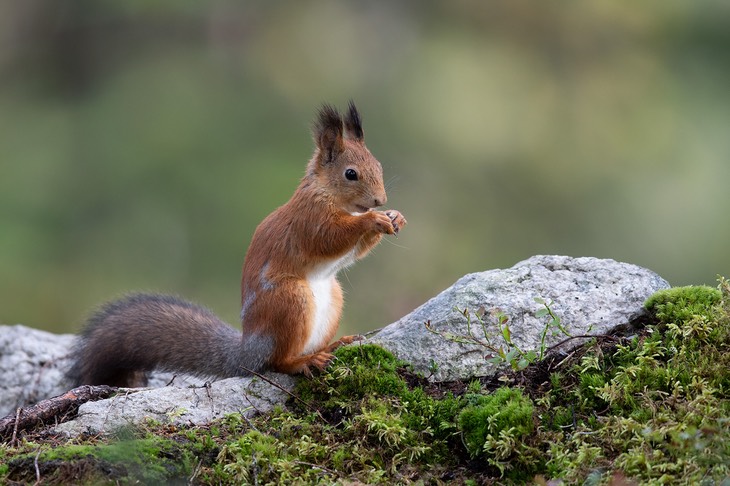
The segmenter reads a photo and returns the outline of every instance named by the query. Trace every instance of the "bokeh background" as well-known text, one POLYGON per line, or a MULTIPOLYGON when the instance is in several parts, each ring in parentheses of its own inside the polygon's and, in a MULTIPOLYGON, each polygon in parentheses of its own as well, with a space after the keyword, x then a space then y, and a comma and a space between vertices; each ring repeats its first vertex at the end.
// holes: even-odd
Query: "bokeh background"
POLYGON ((341 276, 347 294, 343 332, 368 331, 393 321, 469 272, 508 267, 536 253, 606 257, 650 267, 675 285, 714 283, 718 274, 730 275, 730 94, 730 3, 722 0, 643 2, 606 0, 575 2, 510 0, 398 1, 347 2, 18 0, 0 2, 0 323, 21 323, 56 331, 74 331, 96 304, 134 289, 176 293, 206 305, 237 326, 240 266, 257 222, 292 195, 313 148, 308 128, 319 104, 326 101, 342 107, 352 97, 362 112, 368 146, 384 165, 391 207, 401 210, 411 223, 398 239, 386 240, 373 255, 341 276))

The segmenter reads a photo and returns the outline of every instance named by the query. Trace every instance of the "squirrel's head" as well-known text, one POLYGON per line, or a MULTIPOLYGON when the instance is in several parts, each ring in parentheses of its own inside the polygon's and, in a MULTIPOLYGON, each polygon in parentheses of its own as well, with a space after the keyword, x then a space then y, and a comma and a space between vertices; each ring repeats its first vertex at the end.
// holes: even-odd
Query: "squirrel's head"
POLYGON ((383 181, 383 174, 381 165, 365 146, 360 116, 354 104, 351 100, 344 118, 332 105, 324 104, 320 110, 313 127, 313 135, 316 146, 314 155, 307 168, 307 177, 314 177, 318 183, 334 200, 337 205, 351 213, 362 213, 386 203, 387 198, 383 181))

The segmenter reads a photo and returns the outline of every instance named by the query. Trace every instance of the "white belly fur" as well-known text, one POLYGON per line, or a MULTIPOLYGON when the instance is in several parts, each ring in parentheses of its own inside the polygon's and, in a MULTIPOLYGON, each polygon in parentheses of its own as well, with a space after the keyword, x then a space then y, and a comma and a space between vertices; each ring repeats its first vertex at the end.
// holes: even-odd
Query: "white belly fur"
POLYGON ((303 350, 303 354, 313 353, 328 344, 323 342, 330 327, 330 322, 333 317, 332 298, 332 287, 336 284, 335 277, 338 271, 354 263, 355 259, 355 250, 353 249, 342 257, 320 265, 307 275, 307 281, 313 297, 313 322, 311 333, 303 350))

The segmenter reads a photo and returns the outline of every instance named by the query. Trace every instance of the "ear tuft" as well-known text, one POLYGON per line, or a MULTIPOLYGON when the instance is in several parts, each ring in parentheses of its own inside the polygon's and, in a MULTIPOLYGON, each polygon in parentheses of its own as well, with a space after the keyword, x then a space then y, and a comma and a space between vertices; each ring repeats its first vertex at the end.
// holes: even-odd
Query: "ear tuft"
POLYGON ((341 116, 337 109, 331 105, 324 103, 319 110, 317 119, 315 122, 314 130, 315 138, 327 130, 341 133, 343 121, 341 116))
POLYGON ((341 115, 334 106, 324 103, 318 112, 318 116, 313 125, 313 137, 317 146, 323 154, 323 158, 322 162, 326 163, 332 160, 337 153, 342 150, 343 122, 341 115))
POLYGON ((348 111, 344 121, 345 125, 346 135, 351 139, 362 141, 364 137, 360 115, 353 101, 351 99, 348 104, 348 111))

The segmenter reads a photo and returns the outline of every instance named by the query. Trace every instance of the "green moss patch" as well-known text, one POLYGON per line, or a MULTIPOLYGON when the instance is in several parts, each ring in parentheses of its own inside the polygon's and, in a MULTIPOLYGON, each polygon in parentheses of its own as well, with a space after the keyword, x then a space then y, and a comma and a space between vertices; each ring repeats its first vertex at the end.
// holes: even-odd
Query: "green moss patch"
POLYGON ((722 300, 722 294, 720 290, 706 286, 689 286, 685 287, 677 287, 659 291, 654 294, 645 302, 645 308, 651 312, 659 321, 667 324, 671 323, 680 324, 691 321, 699 316, 710 316, 722 300))
POLYGON ((185 478, 191 474, 193 454, 169 440, 151 435, 97 444, 80 444, 70 443, 54 446, 26 443, 23 448, 36 451, 18 454, 8 461, 4 475, 6 480, 21 483, 33 484, 40 478, 43 484, 99 484, 115 478, 124 478, 125 482, 148 484, 160 484, 176 478, 185 478))

